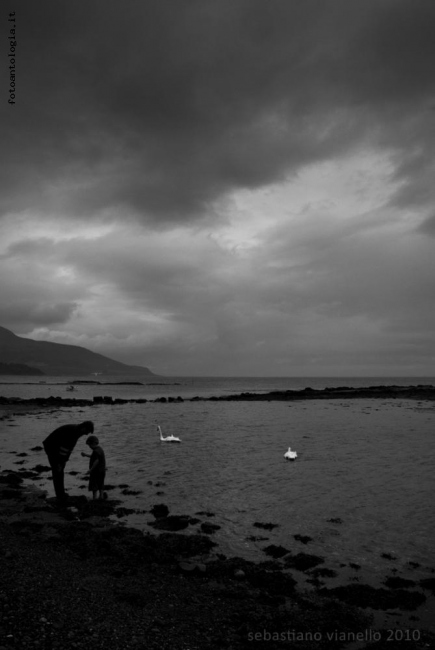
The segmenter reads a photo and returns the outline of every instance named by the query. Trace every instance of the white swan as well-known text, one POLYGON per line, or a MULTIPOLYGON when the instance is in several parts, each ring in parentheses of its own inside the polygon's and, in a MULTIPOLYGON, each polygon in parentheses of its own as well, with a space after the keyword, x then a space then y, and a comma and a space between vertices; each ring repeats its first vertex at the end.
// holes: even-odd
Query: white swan
POLYGON ((297 452, 291 450, 291 448, 290 446, 288 450, 284 455, 284 457, 289 460, 295 460, 297 457, 297 452))
POLYGON ((172 435, 166 436, 168 437, 163 437, 162 431, 160 426, 157 426, 158 432, 159 430, 160 439, 161 441, 168 442, 181 442, 181 439, 172 435))

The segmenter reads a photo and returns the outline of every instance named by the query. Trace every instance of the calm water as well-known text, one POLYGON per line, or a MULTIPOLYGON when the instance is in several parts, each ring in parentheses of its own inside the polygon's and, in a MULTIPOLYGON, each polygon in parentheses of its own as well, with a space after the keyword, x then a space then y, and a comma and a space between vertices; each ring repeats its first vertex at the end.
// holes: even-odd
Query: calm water
MULTIPOLYGON (((109 461, 107 482, 116 487, 109 495, 121 498, 127 507, 148 510, 156 503, 166 503, 172 514, 190 514, 207 510, 216 514, 211 521, 223 527, 214 536, 221 552, 257 560, 267 558, 261 548, 278 543, 295 552, 315 553, 327 558, 326 566, 337 569, 343 563, 356 562, 364 567, 364 581, 377 585, 394 567, 402 577, 428 577, 428 569, 434 566, 435 517, 433 506, 435 475, 433 470, 435 409, 431 401, 381 400, 341 400, 300 402, 218 403, 212 402, 154 403, 64 409, 0 422, 0 457, 2 467, 18 469, 16 462, 24 459, 23 469, 47 460, 42 452, 30 452, 54 428, 68 422, 92 419, 109 461), (156 428, 159 423, 164 433, 178 435, 183 441, 178 445, 160 443, 156 428), (289 445, 299 453, 297 462, 286 462, 283 456, 289 445), (128 484, 130 489, 141 491, 138 496, 122 496, 119 484, 128 484), (253 526, 256 521, 280 524, 271 532, 253 526), (314 540, 306 546, 295 540, 294 534, 308 535, 314 540), (410 572, 408 561, 418 562, 422 568, 410 572), (251 535, 267 537, 267 541, 247 541, 251 535), (387 552, 398 559, 393 563, 380 555, 387 552), (28 457, 18 459, 12 452, 28 452, 28 457), (342 524, 327 521, 340 517, 342 524)), ((235 386, 244 386, 243 390, 271 390, 270 385, 292 388, 291 380, 220 380, 178 380, 181 385, 171 387, 176 395, 240 392, 235 386)), ((72 492, 85 493, 87 460, 80 457, 80 441, 67 468, 81 472, 78 476, 67 475, 67 488, 72 492)), ((123 386, 97 392, 89 386, 78 389, 84 393, 118 395, 125 390, 131 395, 144 387, 123 386)), ((357 385, 357 380, 303 380, 297 386, 357 385)), ((128 517, 127 522, 148 531, 152 516, 147 513, 128 517)), ((15 385, 14 394, 25 396, 37 391, 50 394, 42 385, 15 385)), ((396 380, 366 380, 368 385, 390 384, 435 383, 431 380, 396 380)), ((170 386, 145 387, 144 394, 170 395, 170 386)), ((52 484, 43 478, 38 484, 52 492, 52 484)), ((0 386, 3 395, 10 386, 0 386)))

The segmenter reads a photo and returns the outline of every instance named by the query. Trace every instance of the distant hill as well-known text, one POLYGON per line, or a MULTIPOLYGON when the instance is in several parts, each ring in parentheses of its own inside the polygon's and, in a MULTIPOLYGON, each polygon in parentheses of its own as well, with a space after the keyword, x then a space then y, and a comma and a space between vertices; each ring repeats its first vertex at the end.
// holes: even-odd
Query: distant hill
POLYGON ((0 327, 0 374, 13 374, 5 371, 5 364, 23 364, 29 367, 29 374, 62 375, 88 375, 94 373, 117 375, 146 375, 155 376, 148 368, 139 366, 132 366, 121 363, 99 354, 90 351, 83 347, 40 341, 19 337, 6 328, 0 327))
POLYGON ((0 375, 44 375, 43 372, 35 368, 33 368, 24 364, 10 363, 0 363, 0 375))

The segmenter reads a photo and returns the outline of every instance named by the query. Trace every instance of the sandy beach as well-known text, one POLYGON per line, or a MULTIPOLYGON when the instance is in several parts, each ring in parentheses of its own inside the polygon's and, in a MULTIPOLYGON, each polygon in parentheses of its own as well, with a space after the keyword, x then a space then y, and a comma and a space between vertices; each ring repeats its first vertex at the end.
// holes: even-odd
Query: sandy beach
MULTIPOLYGON (((0 591, 1 647, 26 648, 249 648, 282 648, 284 640, 299 648, 350 647, 383 648, 400 628, 376 629, 371 611, 348 602, 364 598, 363 584, 339 599, 297 592, 294 581, 276 559, 257 564, 234 558, 215 557, 210 553, 213 544, 209 536, 166 533, 158 537, 110 523, 106 517, 121 504, 109 502, 88 502, 85 497, 71 497, 69 507, 59 510, 52 499, 34 488, 23 488, 19 475, 9 472, 1 475, 0 504, 0 560, 2 580, 0 591)), ((420 590, 387 589, 365 595, 377 609, 414 609, 420 590)), ((435 636, 428 630, 413 630, 406 644, 407 648, 435 647, 435 636)))

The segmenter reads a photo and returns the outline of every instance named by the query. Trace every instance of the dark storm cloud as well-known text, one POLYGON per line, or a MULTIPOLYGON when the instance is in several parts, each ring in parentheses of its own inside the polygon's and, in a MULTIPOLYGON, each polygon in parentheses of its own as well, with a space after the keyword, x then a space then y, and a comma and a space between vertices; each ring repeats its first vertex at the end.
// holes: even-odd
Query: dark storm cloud
POLYGON ((24 303, 11 299, 7 312, 2 317, 2 322, 13 328, 19 323, 21 327, 23 322, 36 326, 49 326, 62 324, 68 322, 78 306, 74 303, 41 303, 35 299, 30 299, 24 303))
POLYGON ((432 236, 435 237, 435 214, 428 217, 421 225, 419 229, 419 231, 432 236))
POLYGON ((1 163, 6 171, 0 184, 0 209, 3 213, 31 209, 60 214, 91 215, 103 210, 123 207, 150 221, 171 222, 200 216, 217 200, 235 188, 254 188, 276 181, 305 164, 338 154, 359 143, 378 144, 394 150, 403 187, 396 200, 400 204, 426 203, 434 197, 420 178, 427 178, 434 150, 428 134, 433 131, 434 79, 433 75, 435 11, 434 0, 367 0, 355 4, 345 0, 306 0, 299 2, 252 0, 131 0, 125 3, 104 0, 76 3, 65 0, 21 1, 17 6, 17 105, 3 106, 1 163))

